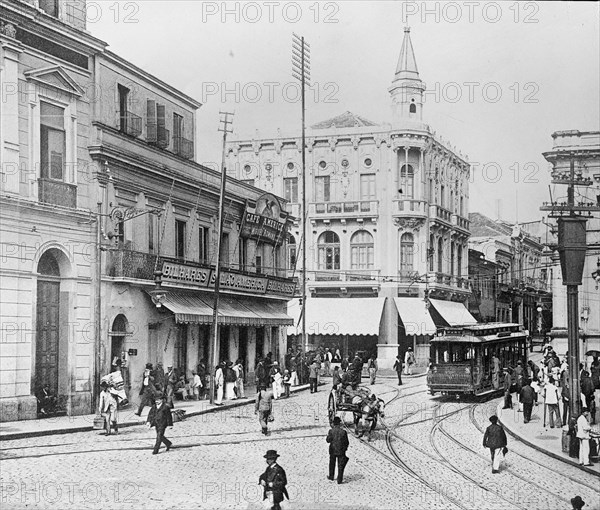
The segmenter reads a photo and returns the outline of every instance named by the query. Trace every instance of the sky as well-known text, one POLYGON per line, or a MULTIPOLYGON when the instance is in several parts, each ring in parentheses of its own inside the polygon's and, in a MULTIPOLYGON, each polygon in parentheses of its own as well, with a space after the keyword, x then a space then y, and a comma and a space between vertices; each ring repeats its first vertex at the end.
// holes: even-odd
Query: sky
POLYGON ((533 221, 545 215, 538 208, 550 198, 549 185, 555 200, 566 193, 564 187, 550 185, 549 167, 542 154, 552 149, 552 132, 563 130, 600 130, 600 45, 599 4, 584 2, 403 2, 399 1, 283 2, 218 2, 150 0, 146 1, 88 1, 88 31, 109 44, 109 49, 204 104, 197 115, 198 162, 218 167, 221 160, 221 135, 218 131, 220 111, 235 112, 231 139, 275 136, 279 127, 283 132, 300 131, 301 115, 297 83, 291 76, 292 33, 303 36, 310 45, 312 89, 307 97, 307 125, 350 111, 378 123, 391 121, 390 88, 403 39, 403 27, 411 26, 411 38, 421 79, 427 84, 423 118, 440 137, 466 156, 471 164, 470 211, 510 221, 533 221))

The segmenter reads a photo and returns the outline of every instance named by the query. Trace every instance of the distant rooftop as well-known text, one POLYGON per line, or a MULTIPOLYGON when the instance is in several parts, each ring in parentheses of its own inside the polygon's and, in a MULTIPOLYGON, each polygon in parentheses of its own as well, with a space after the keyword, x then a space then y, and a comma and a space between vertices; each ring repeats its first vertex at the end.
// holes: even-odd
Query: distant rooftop
POLYGON ((357 115, 347 110, 345 113, 318 123, 311 126, 312 129, 326 129, 335 127, 340 128, 349 128, 365 126, 377 126, 378 124, 357 115))

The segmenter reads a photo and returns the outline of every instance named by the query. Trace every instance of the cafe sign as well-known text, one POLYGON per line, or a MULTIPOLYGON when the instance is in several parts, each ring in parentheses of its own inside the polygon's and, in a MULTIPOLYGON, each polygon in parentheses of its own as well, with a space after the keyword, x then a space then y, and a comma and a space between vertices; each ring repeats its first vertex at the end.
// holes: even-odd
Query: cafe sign
POLYGON ((241 232, 241 236, 274 245, 278 245, 282 243, 285 238, 286 230, 287 213, 282 211, 278 199, 273 195, 268 193, 263 195, 257 200, 255 205, 247 204, 243 220, 241 232))
MULTIPOLYGON (((222 269, 220 276, 220 290, 251 294, 275 295, 292 298, 294 294, 296 284, 294 280, 277 278, 267 275, 249 275, 222 269)), ((168 261, 163 261, 162 268, 162 278, 165 283, 183 284, 210 289, 215 287, 216 275, 214 267, 186 264, 168 261)))

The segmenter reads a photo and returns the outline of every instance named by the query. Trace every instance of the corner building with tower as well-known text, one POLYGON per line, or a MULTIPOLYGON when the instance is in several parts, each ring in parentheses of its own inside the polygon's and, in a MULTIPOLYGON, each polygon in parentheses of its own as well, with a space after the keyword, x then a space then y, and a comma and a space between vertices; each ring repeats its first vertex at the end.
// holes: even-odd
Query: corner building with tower
POLYGON ((306 189, 302 190, 302 146, 300 130, 288 136, 281 133, 272 138, 238 139, 227 143, 227 170, 230 175, 288 200, 295 218, 286 249, 288 267, 294 276, 301 276, 302 193, 306 195, 307 211, 306 267, 307 277, 306 329, 309 345, 301 346, 300 304, 297 298, 289 303, 288 314, 295 318, 295 326, 288 328, 288 346, 339 348, 342 353, 377 354, 380 368, 392 367, 396 354, 402 355, 409 346, 414 349, 418 360, 425 363, 429 356, 429 341, 437 327, 476 322, 464 305, 470 293, 468 280, 469 198, 469 165, 465 157, 438 136, 423 120, 425 83, 420 78, 408 28, 404 29, 403 43, 390 92, 392 111, 391 123, 377 124, 348 111, 338 116, 306 128, 306 189))

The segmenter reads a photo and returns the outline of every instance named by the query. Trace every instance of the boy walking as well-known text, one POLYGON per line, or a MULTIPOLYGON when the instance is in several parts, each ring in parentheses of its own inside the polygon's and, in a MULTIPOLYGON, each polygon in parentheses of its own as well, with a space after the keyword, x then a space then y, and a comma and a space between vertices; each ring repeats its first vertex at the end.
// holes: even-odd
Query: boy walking
POLYGON ((114 395, 110 392, 110 388, 107 382, 101 382, 102 392, 100 393, 99 410, 100 414, 105 418, 105 425, 106 435, 111 435, 111 423, 115 430, 115 434, 118 434, 117 413, 117 401, 114 395))
POLYGON ((165 437, 165 431, 167 427, 173 427, 173 422, 170 407, 164 403, 164 399, 161 393, 155 397, 155 402, 150 411, 147 420, 148 428, 155 427, 156 431, 156 440, 152 454, 158 454, 161 443, 164 443, 166 447, 166 451, 170 450, 172 446, 172 442, 165 437))

